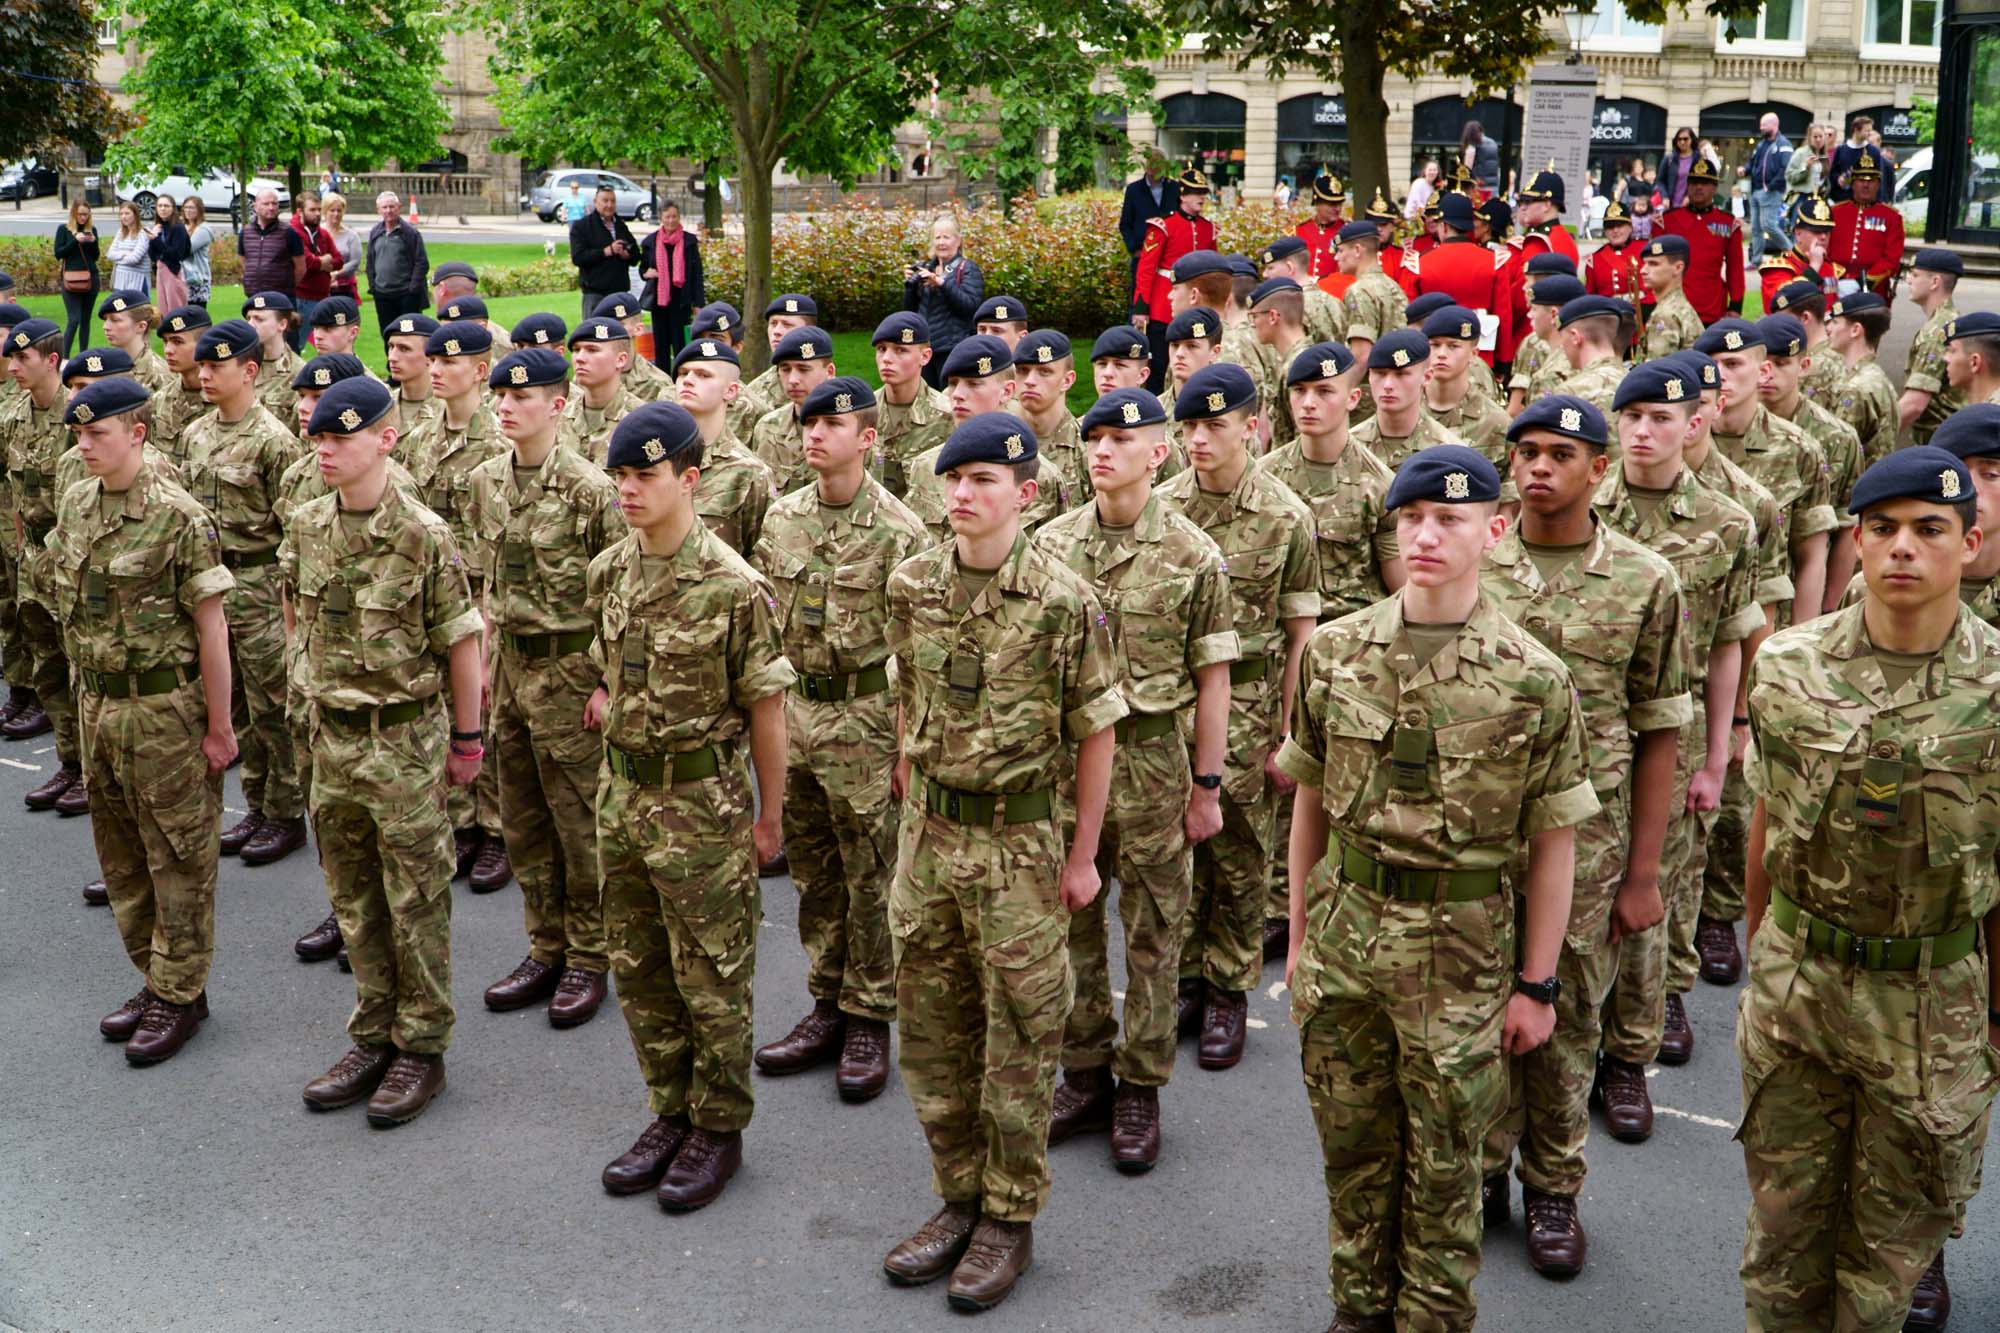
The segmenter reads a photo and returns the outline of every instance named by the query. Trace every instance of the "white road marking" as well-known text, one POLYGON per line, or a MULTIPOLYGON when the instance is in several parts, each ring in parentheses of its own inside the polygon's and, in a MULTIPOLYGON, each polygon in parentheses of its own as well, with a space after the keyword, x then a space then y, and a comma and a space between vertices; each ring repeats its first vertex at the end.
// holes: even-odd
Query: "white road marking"
POLYGON ((1273 1001, 1278 1001, 1287 993, 1288 988, 1285 982, 1279 980, 1266 989, 1266 996, 1273 1001))
POLYGON ((1268 1028, 1268 1023, 1264 1020, 1251 1016, 1253 1017, 1246 1017, 1246 1026, 1252 1029, 1263 1030, 1268 1028))
POLYGON ((38 773, 42 771, 41 766, 7 758, 0 758, 0 763, 24 771, 38 773))
POLYGON ((1662 1113, 1709 1127, 1727 1130, 1733 1132, 1739 1127, 1730 1120, 1688 1112, 1656 1103, 1653 1109, 1658 1113, 1662 1113))

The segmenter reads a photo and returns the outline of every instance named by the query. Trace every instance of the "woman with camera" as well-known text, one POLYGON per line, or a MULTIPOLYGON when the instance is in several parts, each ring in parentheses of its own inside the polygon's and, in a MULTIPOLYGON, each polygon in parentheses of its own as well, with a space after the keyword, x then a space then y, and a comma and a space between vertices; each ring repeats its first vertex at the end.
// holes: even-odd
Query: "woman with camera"
POLYGON ((922 373, 932 388, 942 388, 942 369, 952 348, 973 332, 973 318, 984 299, 984 278, 977 265, 962 253, 962 237, 956 216, 945 213, 932 222, 930 256, 906 268, 904 309, 922 314, 931 332, 932 357, 922 373))

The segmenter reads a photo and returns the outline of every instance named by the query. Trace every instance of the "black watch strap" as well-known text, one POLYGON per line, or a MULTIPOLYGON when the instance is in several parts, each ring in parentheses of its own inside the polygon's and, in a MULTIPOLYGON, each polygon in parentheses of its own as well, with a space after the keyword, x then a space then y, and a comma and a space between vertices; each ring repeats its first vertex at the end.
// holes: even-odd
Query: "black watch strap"
POLYGON ((1195 786, 1211 790, 1218 790, 1222 784, 1222 776, 1218 774, 1197 774, 1192 775, 1192 780, 1195 786))
POLYGON ((1541 1003, 1553 1005, 1559 996, 1561 987, 1560 979, 1553 976, 1539 982, 1531 982, 1524 978, 1517 976, 1514 987, 1515 991, 1541 1003))

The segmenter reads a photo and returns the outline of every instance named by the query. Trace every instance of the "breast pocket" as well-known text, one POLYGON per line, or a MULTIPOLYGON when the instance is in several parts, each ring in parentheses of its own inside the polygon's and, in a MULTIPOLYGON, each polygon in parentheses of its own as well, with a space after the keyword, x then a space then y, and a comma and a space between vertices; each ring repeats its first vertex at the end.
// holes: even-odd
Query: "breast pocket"
MULTIPOLYGON (((1765 771, 1763 796, 1769 821, 1798 841, 1810 843, 1840 779, 1845 756, 1859 731, 1857 724, 1842 713, 1828 711, 1819 702, 1800 698, 1782 690, 1759 691, 1755 699, 1759 756, 1765 771)), ((1844 803, 1830 811, 1835 832, 1851 832, 1856 824, 1853 810, 1844 803)))
POLYGON ((1949 736, 1926 738, 1917 744, 1917 759, 1921 767, 1928 863, 1935 868, 1962 860, 1989 857, 2000 844, 2000 738, 2000 729, 1986 729, 1949 736))
POLYGON ((1589 749, 1588 757, 1592 784, 1601 790, 1621 786, 1629 769, 1631 734, 1625 712, 1616 702, 1625 698, 1628 668, 1638 643, 1639 625, 1629 621, 1583 623, 1562 627, 1560 651, 1570 669, 1574 688, 1582 704, 1589 749))
POLYGON ((1060 635, 1045 635, 1007 641, 986 654, 982 693, 985 699, 984 720, 997 752, 1004 758, 1019 757, 1061 742, 1061 678, 1059 659, 1060 635))
POLYGON ((580 607, 585 597, 589 558, 571 516, 564 514, 557 517, 537 520, 527 534, 536 576, 545 594, 554 605, 565 607, 580 607))
POLYGON ((629 658, 636 642, 650 641, 652 649, 652 695, 664 717, 672 721, 706 720, 721 714, 729 703, 726 662, 728 623, 723 617, 652 623, 647 640, 629 639, 623 647, 629 658))
POLYGON ((1321 738, 1324 754, 1321 787, 1322 802, 1330 819, 1341 823, 1354 815, 1378 775, 1389 761, 1387 739, 1395 723, 1392 715, 1360 701, 1332 695, 1324 682, 1314 682, 1308 690, 1308 709, 1325 717, 1321 738))
MULTIPOLYGON (((105 573, 110 597, 106 599, 106 610, 121 619, 132 634, 141 635, 155 632, 178 621, 179 613, 171 572, 174 549, 169 543, 119 555, 108 563, 105 573)), ((90 589, 85 585, 84 610, 92 611, 90 589)))
POLYGON ((1118 633, 1130 677, 1137 679, 1180 674, 1186 670, 1187 604, 1192 590, 1192 580, 1175 579, 1135 588, 1120 595, 1117 600, 1118 633))
POLYGON ((455 528, 469 507, 471 487, 469 474, 447 475, 439 474, 423 491, 425 505, 455 528))
POLYGON ((829 638, 835 648, 846 653, 867 652, 881 641, 883 627, 883 609, 888 572, 882 559, 875 557, 840 565, 832 572, 827 621, 829 638))
POLYGON ((355 588, 353 602, 362 640, 361 657, 364 668, 371 672, 384 671, 422 656, 427 647, 420 600, 422 577, 414 575, 380 580, 355 588))
POLYGON ((1539 709, 1520 708, 1481 718, 1464 720, 1436 727, 1434 737, 1439 767, 1439 788, 1447 832, 1454 841, 1465 842, 1508 835, 1520 825, 1522 794, 1531 752, 1531 740, 1539 726, 1539 709))
POLYGON ((1240 632, 1268 636, 1275 628, 1278 584, 1286 551, 1284 544, 1236 552, 1228 556, 1228 577, 1236 614, 1236 627, 1240 632))
POLYGON ((228 525, 239 528, 269 512, 269 504, 265 494, 262 475, 254 465, 239 463, 217 463, 208 473, 207 493, 202 499, 220 522, 226 514, 232 521, 228 525))

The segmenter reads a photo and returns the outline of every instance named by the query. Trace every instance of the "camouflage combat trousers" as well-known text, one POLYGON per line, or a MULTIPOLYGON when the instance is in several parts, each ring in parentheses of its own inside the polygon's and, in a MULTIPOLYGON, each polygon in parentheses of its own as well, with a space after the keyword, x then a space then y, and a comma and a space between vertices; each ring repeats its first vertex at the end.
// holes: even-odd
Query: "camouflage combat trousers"
POLYGON ((65 765, 81 764, 75 694, 72 689, 70 666, 58 625, 42 602, 23 596, 18 604, 19 633, 27 651, 28 673, 17 682, 34 690, 52 724, 58 760, 65 765))
POLYGON ((1169 1080, 1177 1042, 1177 987, 1181 937, 1191 894, 1192 852, 1186 840, 1184 818, 1191 785, 1188 753, 1177 733, 1121 744, 1116 748, 1108 814, 1097 863, 1104 888, 1089 906, 1071 915, 1067 943, 1076 994, 1065 1032, 1061 1064, 1067 1069, 1112 1069, 1121 1080, 1144 1086, 1164 1086, 1169 1080), (1119 1026, 1113 1014, 1109 969, 1106 901, 1115 872, 1125 948, 1124 1040, 1113 1049, 1119 1026))
MULTIPOLYGON (((18 562, 15 557, 0 552, 0 669, 9 685, 18 689, 32 689, 32 656, 20 631, 18 593, 18 562)), ((0 515, 0 522, 11 524, 11 516, 0 515)))
POLYGON ((210 776, 200 746, 208 725, 202 685, 198 678, 165 695, 114 699, 84 691, 78 696, 87 778, 91 794, 91 831, 112 911, 126 952, 154 995, 176 1004, 191 1004, 205 989, 213 957, 221 778, 210 776))
POLYGON ((665 786, 640 783, 603 770, 598 787, 598 840, 606 931, 617 995, 655 1115, 686 1115, 694 1125, 715 1132, 740 1131, 751 1120, 752 982, 762 904, 751 831, 752 809, 746 769, 741 759, 726 759, 716 776, 665 786))
MULTIPOLYGON (((1714 812, 1696 815, 1685 810, 1690 777, 1705 760, 1705 711, 1697 704, 1692 722, 1682 729, 1659 877, 1665 916, 1659 924, 1639 934, 1625 937, 1617 947, 1616 974, 1603 1008, 1603 1049, 1607 1055, 1632 1064, 1647 1064, 1657 1056, 1664 1029, 1664 999, 1669 990, 1681 994, 1693 986, 1692 966, 1682 984, 1674 984, 1673 960, 1683 954, 1693 958, 1693 938, 1701 897, 1706 830, 1714 823, 1714 812)), ((1691 687, 1699 700, 1700 686, 1691 687)))
POLYGON ((1289 869, 1288 862, 1289 842, 1293 820, 1293 803, 1290 795, 1278 796, 1273 793, 1273 825, 1268 862, 1267 900, 1264 911, 1265 919, 1274 921, 1289 920, 1289 869))
POLYGON ((241 693, 237 730, 242 759, 240 777, 246 805, 272 819, 295 819, 304 809, 298 778, 300 769, 287 716, 286 635, 277 567, 273 564, 235 570, 236 585, 224 595, 233 679, 241 693))
POLYGON ((1292 1014, 1300 1032, 1303 1075, 1321 1143, 1329 1207, 1330 1295, 1341 1311, 1355 1315, 1393 1315, 1400 1329, 1458 1331, 1472 1328, 1477 1308, 1471 1288, 1481 1262, 1481 1140, 1505 1107, 1506 1076, 1500 1042, 1515 960, 1513 902, 1505 892, 1470 902, 1436 904, 1393 900, 1337 876, 1323 860, 1307 882, 1307 934, 1293 978, 1292 1014))
MULTIPOLYGON (((503 837, 504 833, 499 784, 499 764, 487 761, 473 784, 463 787, 448 787, 445 812, 453 830, 477 829, 489 836, 503 837)), ((485 661, 486 682, 490 692, 495 687, 500 641, 496 635, 495 650, 485 661)), ((586 790, 594 791, 596 779, 594 764, 601 756, 601 741, 593 736, 592 757, 593 768, 586 790)), ((451 694, 448 681, 444 694, 448 702, 451 694)))
POLYGON ((450 882, 455 860, 443 811, 447 728, 444 710, 434 705, 418 719, 389 726, 353 727, 318 719, 313 737, 313 827, 330 899, 350 960, 358 999, 347 1030, 357 1045, 390 1045, 412 1054, 439 1054, 449 1045, 456 1016, 451 999, 450 882))
POLYGON ((1557 974, 1562 984, 1550 1040, 1524 1056, 1507 1057, 1508 1102, 1504 1114, 1485 1138, 1484 1175, 1503 1175, 1518 1149, 1522 1183, 1543 1193, 1573 1197, 1580 1194, 1586 1171, 1585 1151, 1589 1130, 1588 1100, 1602 1034, 1600 1010, 1611 987, 1618 955, 1608 942, 1610 912, 1627 865, 1629 826, 1621 792, 1599 791, 1600 812, 1576 829, 1576 874, 1570 919, 1559 955, 1557 974))
MULTIPOLYGON (((1742 763, 1732 763, 1728 768, 1719 809, 1707 840, 1700 916, 1731 923, 1743 920, 1745 914, 1744 879, 1747 856, 1747 835, 1754 798, 1745 780, 1742 763)), ((1698 968, 1698 956, 1693 963, 1698 968)))
POLYGON ((599 674, 585 652, 558 658, 528 658, 504 647, 499 655, 490 725, 494 745, 481 772, 495 771, 503 833, 513 871, 520 884, 531 957, 547 966, 563 965, 601 974, 609 969, 598 856, 595 808, 603 740, 583 726, 583 712, 599 674))
POLYGON ((788 756, 783 813, 784 841, 798 895, 799 934, 807 957, 807 990, 815 1001, 834 1001, 843 1013, 892 1023, 896 1017, 895 962, 887 921, 887 901, 896 858, 900 807, 890 794, 890 778, 896 761, 895 694, 886 690, 843 701, 817 703, 792 692, 786 699, 788 756))
POLYGON ((1223 830, 1194 849, 1191 898, 1180 956, 1179 976, 1184 979, 1202 977, 1218 989, 1242 992, 1255 987, 1262 963, 1262 928, 1269 896, 1268 877, 1273 841, 1273 795, 1260 770, 1258 796, 1246 803, 1233 796, 1227 781, 1220 796, 1223 830))
POLYGON ((1960 1209, 1977 1192, 2000 1058, 1987 1039, 1987 962, 1983 950, 1945 968, 1869 971, 1806 949, 1799 938, 1781 933, 1768 915, 1752 942, 1736 1033, 1746 1107, 1739 1132, 1752 1194, 1741 1267, 1749 1330, 1828 1328, 1884 1333, 1902 1328, 1916 1282, 1951 1232, 1960 1209))
POLYGON ((889 901, 889 923, 896 949, 900 1071, 932 1153, 934 1191, 949 1202, 980 1201, 986 1216, 1005 1221, 1032 1221, 1048 1195, 1047 1138, 1064 1025, 1072 1000, 1067 914, 1060 901, 1059 878, 1064 852, 1054 819, 995 826, 963 825, 925 810, 913 799, 902 813, 898 866, 889 901))

